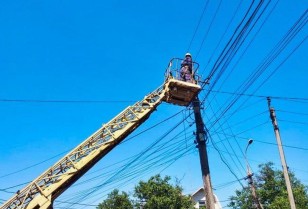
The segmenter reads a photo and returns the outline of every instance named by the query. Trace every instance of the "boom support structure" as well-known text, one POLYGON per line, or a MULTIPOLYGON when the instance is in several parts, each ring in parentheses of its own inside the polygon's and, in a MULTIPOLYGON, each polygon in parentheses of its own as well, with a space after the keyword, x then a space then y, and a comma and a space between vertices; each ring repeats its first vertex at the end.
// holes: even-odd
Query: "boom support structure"
MULTIPOLYGON (((189 83, 179 80, 176 76, 172 76, 172 71, 178 71, 177 65, 170 64, 167 70, 168 74, 163 85, 158 88, 148 95, 142 100, 127 108, 103 126, 55 164, 24 188, 16 193, 15 195, 1 206, 0 209, 52 209, 53 201, 59 196, 116 146, 120 143, 131 133, 144 122, 157 107, 162 101, 182 106, 188 106, 202 88, 196 83, 189 83), (171 67, 175 65, 175 70, 171 67)), ((178 61, 180 59, 172 59, 178 61)))
POLYGON ((34 209, 38 208, 45 209, 50 209, 54 200, 91 168, 97 162, 123 140, 128 135, 144 122, 162 101, 164 98, 164 91, 163 87, 160 87, 148 95, 141 101, 136 103, 132 106, 127 107, 127 108, 108 123, 104 125, 73 150, 65 156, 53 166, 23 189, 16 194, 1 207, 1 209, 14 209, 19 208, 34 209))

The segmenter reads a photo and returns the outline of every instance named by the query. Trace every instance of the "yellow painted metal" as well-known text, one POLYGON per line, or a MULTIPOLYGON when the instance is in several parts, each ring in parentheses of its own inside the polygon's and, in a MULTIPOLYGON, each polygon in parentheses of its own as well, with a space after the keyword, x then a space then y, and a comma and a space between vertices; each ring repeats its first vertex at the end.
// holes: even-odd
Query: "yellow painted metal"
POLYGON ((184 106, 188 106, 191 102, 197 95, 200 92, 201 88, 199 85, 192 83, 181 81, 171 77, 165 82, 165 96, 164 101, 177 105, 184 106))
POLYGON ((110 151, 146 120, 150 115, 162 101, 178 105, 187 106, 198 93, 202 89, 198 85, 181 81, 171 78, 166 80, 165 84, 148 95, 141 101, 136 103, 132 106, 128 107, 109 122, 104 125, 88 138, 32 182, 1 206, 0 209, 51 209, 53 201, 83 175, 110 151))

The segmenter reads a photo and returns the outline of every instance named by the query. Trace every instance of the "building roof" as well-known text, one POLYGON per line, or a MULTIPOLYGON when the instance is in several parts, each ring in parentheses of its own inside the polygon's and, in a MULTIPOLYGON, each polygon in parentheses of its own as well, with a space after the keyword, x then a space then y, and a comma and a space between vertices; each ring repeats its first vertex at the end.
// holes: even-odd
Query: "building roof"
MULTIPOLYGON (((200 196, 200 192, 202 194, 202 198, 198 200, 205 200, 205 195, 203 186, 202 188, 201 186, 198 190, 193 193, 192 194, 192 198, 194 201, 195 197, 200 196)), ((221 209, 222 207, 219 201, 217 196, 214 194, 213 193, 214 197, 215 209, 221 209)))

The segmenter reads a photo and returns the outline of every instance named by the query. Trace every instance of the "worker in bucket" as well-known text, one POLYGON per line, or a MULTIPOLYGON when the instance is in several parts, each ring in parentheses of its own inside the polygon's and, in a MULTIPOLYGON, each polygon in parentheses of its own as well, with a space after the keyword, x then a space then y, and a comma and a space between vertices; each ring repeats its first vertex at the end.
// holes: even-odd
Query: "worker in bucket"
POLYGON ((186 53, 185 56, 185 57, 181 64, 180 75, 180 79, 187 82, 191 82, 192 84, 193 80, 193 72, 192 65, 193 67, 192 57, 190 53, 186 53))

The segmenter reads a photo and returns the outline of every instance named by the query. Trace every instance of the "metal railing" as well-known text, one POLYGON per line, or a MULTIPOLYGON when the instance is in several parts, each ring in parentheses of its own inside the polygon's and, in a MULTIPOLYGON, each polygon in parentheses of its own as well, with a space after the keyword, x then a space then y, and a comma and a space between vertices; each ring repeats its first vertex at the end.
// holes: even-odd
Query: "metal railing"
MULTIPOLYGON (((169 62, 168 66, 165 72, 165 80, 169 80, 167 79, 172 78, 179 80, 183 80, 182 77, 182 68, 184 67, 183 64, 184 59, 178 58, 172 58, 169 62)), ((201 78, 198 74, 199 65, 197 62, 193 62, 192 60, 192 67, 191 72, 192 82, 196 84, 198 84, 201 79, 201 78)))

